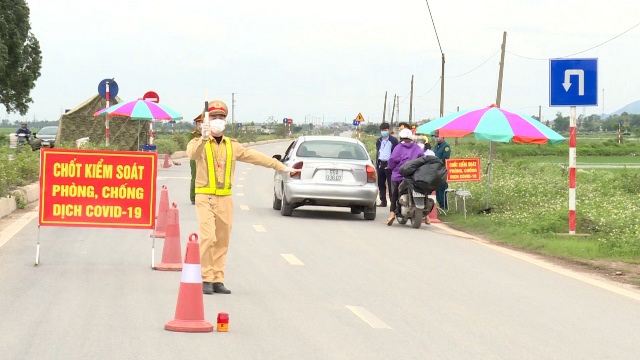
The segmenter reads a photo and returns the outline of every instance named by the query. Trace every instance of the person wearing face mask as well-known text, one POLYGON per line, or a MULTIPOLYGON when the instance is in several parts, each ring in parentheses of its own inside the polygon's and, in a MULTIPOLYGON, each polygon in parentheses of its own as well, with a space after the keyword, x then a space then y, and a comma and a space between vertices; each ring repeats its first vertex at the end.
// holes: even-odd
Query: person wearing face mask
POLYGON ((381 202, 378 207, 387 207, 387 190, 389 191, 389 195, 391 195, 392 184, 391 183, 391 169, 387 169, 387 163, 393 150, 398 143, 398 139, 390 135, 389 130, 389 123, 382 123, 380 126, 380 132, 381 136, 376 140, 376 167, 379 195, 381 202))
POLYGON ((277 160, 255 150, 243 147, 237 140, 222 135, 226 125, 227 107, 225 103, 219 100, 215 100, 208 103, 208 108, 201 126, 202 136, 193 138, 187 145, 187 156, 196 162, 195 195, 195 205, 199 225, 201 266, 203 283, 203 294, 210 294, 216 293, 227 294, 232 293, 224 285, 226 259, 233 219, 233 206, 232 191, 236 161, 241 161, 274 169, 279 171, 296 172, 300 171, 286 166, 277 160))
POLYGON ((425 137, 420 136, 416 139, 416 143, 423 149, 423 152, 425 156, 435 156, 435 153, 431 150, 431 146, 430 144, 425 137))
POLYGON ((399 195, 398 192, 400 182, 403 180, 403 175, 400 174, 400 167, 407 161, 419 158, 423 156, 423 151, 417 144, 413 142, 413 135, 410 129, 405 128, 399 131, 400 144, 395 147, 387 164, 387 167, 392 170, 392 184, 390 200, 390 215, 387 221, 387 225, 391 226, 396 216, 397 203, 399 195))

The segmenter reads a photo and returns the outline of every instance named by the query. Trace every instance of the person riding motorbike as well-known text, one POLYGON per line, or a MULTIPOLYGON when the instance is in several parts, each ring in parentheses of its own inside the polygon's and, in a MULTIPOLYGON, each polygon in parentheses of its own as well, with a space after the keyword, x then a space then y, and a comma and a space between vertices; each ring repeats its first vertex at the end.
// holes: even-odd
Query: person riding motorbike
POLYGON ((20 128, 16 131, 16 135, 18 136, 18 145, 24 145, 26 142, 28 145, 31 135, 31 130, 27 128, 27 123, 23 121, 20 128))
POLYGON ((396 216, 396 212, 399 196, 398 191, 399 183, 403 180, 403 176, 399 172, 400 167, 406 162, 410 160, 419 158, 423 156, 423 151, 417 144, 412 141, 413 135, 410 129, 404 128, 399 133, 400 142, 395 147, 387 163, 387 168, 392 170, 392 190, 390 194, 390 214, 386 225, 391 226, 396 216))

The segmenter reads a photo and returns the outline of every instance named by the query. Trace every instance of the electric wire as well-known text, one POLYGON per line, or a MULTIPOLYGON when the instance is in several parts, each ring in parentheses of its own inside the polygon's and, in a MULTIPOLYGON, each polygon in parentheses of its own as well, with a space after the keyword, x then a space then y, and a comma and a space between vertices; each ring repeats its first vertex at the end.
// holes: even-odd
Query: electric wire
MULTIPOLYGON (((557 57, 553 57, 553 59, 557 59, 566 58, 581 54, 599 47, 619 37, 639 26, 640 26, 640 23, 637 24, 617 35, 599 44, 585 50, 568 55, 557 57)), ((510 54, 524 59, 535 60, 549 60, 549 58, 537 58, 524 56, 516 54, 510 51, 505 51, 510 54)))
POLYGON ((440 50, 441 54, 444 55, 443 52, 440 42, 438 34, 436 28, 435 24, 430 8, 428 1, 429 0, 425 0, 427 5, 430 17, 432 21, 433 26, 436 37, 440 50))

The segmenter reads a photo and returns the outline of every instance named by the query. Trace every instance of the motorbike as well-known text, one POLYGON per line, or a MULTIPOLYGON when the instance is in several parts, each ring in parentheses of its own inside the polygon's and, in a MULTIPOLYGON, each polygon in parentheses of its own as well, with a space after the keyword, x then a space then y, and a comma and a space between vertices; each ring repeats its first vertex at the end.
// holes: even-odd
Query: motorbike
POLYGON ((413 228, 420 228, 423 222, 424 217, 430 213, 435 204, 434 200, 430 198, 425 194, 416 190, 409 179, 404 179, 399 186, 399 192, 398 203, 396 209, 396 219, 398 223, 404 225, 410 220, 413 228))

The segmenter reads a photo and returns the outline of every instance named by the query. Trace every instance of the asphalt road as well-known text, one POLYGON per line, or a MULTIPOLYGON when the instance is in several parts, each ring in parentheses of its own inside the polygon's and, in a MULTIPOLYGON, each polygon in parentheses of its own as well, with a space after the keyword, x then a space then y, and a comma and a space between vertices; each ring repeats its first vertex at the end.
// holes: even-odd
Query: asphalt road
MULTIPOLYGON (((639 359, 637 331, 640 327, 640 293, 549 266, 536 259, 461 236, 435 225, 412 229, 409 225, 386 227, 386 209, 379 209, 377 220, 367 221, 347 209, 307 207, 294 210, 293 217, 284 217, 271 208, 273 170, 239 163, 236 170, 235 217, 225 283, 234 293, 204 296, 205 318, 215 325, 217 312, 230 313, 229 332, 195 334, 164 331, 164 323, 173 320, 181 273, 153 271, 150 266, 152 241, 148 231, 50 227, 40 228, 41 253, 40 266, 33 267, 38 229, 35 210, 0 226, 0 359, 458 359, 639 359)), ((158 185, 168 185, 170 201, 178 203, 183 254, 188 234, 197 230, 197 218, 188 197, 189 175, 188 160, 158 173, 158 185)), ((287 142, 256 147, 269 155, 284 152, 287 142)), ((156 264, 161 259, 163 239, 157 239, 156 244, 156 264)))

